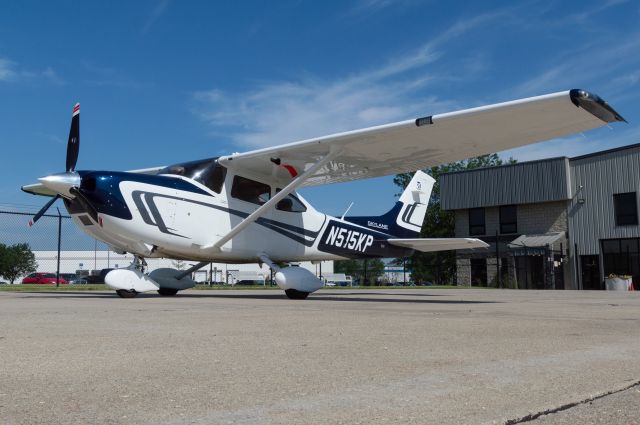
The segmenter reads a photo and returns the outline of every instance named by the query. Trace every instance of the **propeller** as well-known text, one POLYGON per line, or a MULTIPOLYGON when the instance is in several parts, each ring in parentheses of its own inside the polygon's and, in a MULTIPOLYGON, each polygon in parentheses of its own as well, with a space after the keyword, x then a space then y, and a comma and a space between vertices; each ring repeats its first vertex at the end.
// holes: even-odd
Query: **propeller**
POLYGON ((55 196, 43 206, 29 222, 29 226, 33 225, 42 217, 55 201, 61 198, 61 194, 68 194, 76 197, 87 210, 91 216, 97 219, 97 213, 95 209, 80 192, 77 187, 80 185, 80 176, 75 171, 77 161, 79 153, 80 137, 79 129, 80 119, 80 104, 76 103, 73 109, 71 125, 68 138, 66 158, 66 172, 55 174, 38 179, 43 185, 57 192, 55 196))
POLYGON ((55 201, 61 198, 62 197, 58 194, 57 194, 40 209, 36 214, 29 222, 29 226, 33 226, 45 213, 51 206, 55 201))
POLYGON ((68 139, 66 159, 66 171, 67 173, 75 171, 75 167, 78 159, 80 143, 79 122, 80 104, 76 103, 74 106, 71 125, 68 139))

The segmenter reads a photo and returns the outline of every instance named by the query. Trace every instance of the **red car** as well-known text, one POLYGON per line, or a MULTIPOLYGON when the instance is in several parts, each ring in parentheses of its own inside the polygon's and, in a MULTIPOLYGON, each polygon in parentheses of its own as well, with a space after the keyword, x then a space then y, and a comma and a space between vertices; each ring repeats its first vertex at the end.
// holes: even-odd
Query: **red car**
MULTIPOLYGON (((30 274, 24 278, 23 277, 22 284, 56 284, 56 274, 52 273, 35 272, 30 274)), ((57 281, 61 284, 66 284, 68 283, 65 279, 61 278, 57 281)))

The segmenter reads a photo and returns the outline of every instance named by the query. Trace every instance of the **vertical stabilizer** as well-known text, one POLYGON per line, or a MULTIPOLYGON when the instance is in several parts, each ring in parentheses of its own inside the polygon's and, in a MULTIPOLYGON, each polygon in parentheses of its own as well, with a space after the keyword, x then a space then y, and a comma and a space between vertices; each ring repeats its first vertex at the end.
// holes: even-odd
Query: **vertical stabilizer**
POLYGON ((398 237, 405 238, 414 238, 419 236, 427 208, 428 203, 435 181, 432 177, 421 171, 417 171, 393 208, 385 214, 380 216, 345 217, 344 220, 357 224, 398 237))

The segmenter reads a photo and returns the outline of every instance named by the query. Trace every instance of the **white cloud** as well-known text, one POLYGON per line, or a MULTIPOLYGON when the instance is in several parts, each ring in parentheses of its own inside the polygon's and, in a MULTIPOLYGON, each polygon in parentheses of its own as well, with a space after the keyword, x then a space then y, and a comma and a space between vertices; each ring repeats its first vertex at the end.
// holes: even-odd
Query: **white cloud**
POLYGON ((8 82, 16 78, 15 64, 13 62, 3 58, 0 58, 0 81, 8 82))
POLYGON ((18 64, 5 58, 0 58, 0 82, 14 82, 37 81, 42 80, 51 82, 57 84, 65 84, 64 80, 50 67, 45 68, 43 71, 35 71, 24 69, 18 66, 18 64))
POLYGON ((604 86, 600 85, 598 91, 602 89, 608 93, 609 98, 613 91, 617 94, 625 91, 629 88, 620 86, 623 81, 618 76, 623 72, 628 77, 626 82, 633 82, 636 75, 627 73, 629 68, 637 67, 640 63, 637 53, 640 49, 640 31, 627 35, 624 41, 616 40, 616 36, 601 38, 596 43, 588 42, 580 46, 572 46, 568 49, 560 52, 548 60, 550 64, 546 69, 539 72, 534 76, 509 89, 509 93, 521 96, 527 96, 536 95, 555 90, 561 90, 574 88, 595 89, 590 87, 582 87, 576 86, 597 82, 607 82, 604 86))
MULTIPOLYGON (((217 135, 221 133, 220 129, 224 128, 232 141, 242 147, 256 148, 284 143, 436 113, 443 112, 462 106, 453 101, 443 101, 436 95, 426 92, 437 82, 451 80, 451 73, 437 73, 430 66, 439 60, 444 46, 447 42, 502 16, 500 11, 457 22, 432 40, 411 52, 388 60, 384 65, 350 76, 333 80, 326 80, 310 78, 287 81, 264 82, 241 94, 231 94, 218 89, 200 91, 193 95, 194 104, 193 111, 216 130, 217 135)), ((464 77, 473 78, 468 69, 464 77)))
POLYGON ((366 17, 391 7, 404 6, 415 2, 412 0, 358 0, 355 4, 344 16, 345 18, 360 17, 366 17))
POLYGON ((569 19, 573 21, 585 21, 598 14, 606 10, 624 3, 628 3, 629 0, 609 0, 597 2, 595 6, 589 9, 583 10, 580 12, 573 15, 569 16, 569 19))
POLYGON ((150 14, 142 28, 141 33, 147 33, 150 29, 165 12, 169 5, 170 1, 168 0, 161 0, 156 3, 154 8, 152 9, 150 14))

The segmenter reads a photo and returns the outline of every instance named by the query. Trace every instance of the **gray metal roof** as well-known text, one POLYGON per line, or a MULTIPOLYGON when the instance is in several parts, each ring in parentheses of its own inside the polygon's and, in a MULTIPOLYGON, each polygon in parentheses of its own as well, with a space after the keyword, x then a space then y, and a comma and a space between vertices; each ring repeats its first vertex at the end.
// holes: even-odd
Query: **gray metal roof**
POLYGON ((522 235, 517 238, 508 244, 509 248, 537 247, 544 247, 552 244, 565 235, 565 232, 558 232, 554 233, 549 233, 538 235, 522 235))
POLYGON ((569 160, 565 157, 534 161, 444 174, 440 177, 441 193, 441 207, 445 210, 450 210, 516 204, 523 204, 566 200, 571 198, 571 190, 569 182, 569 160))

